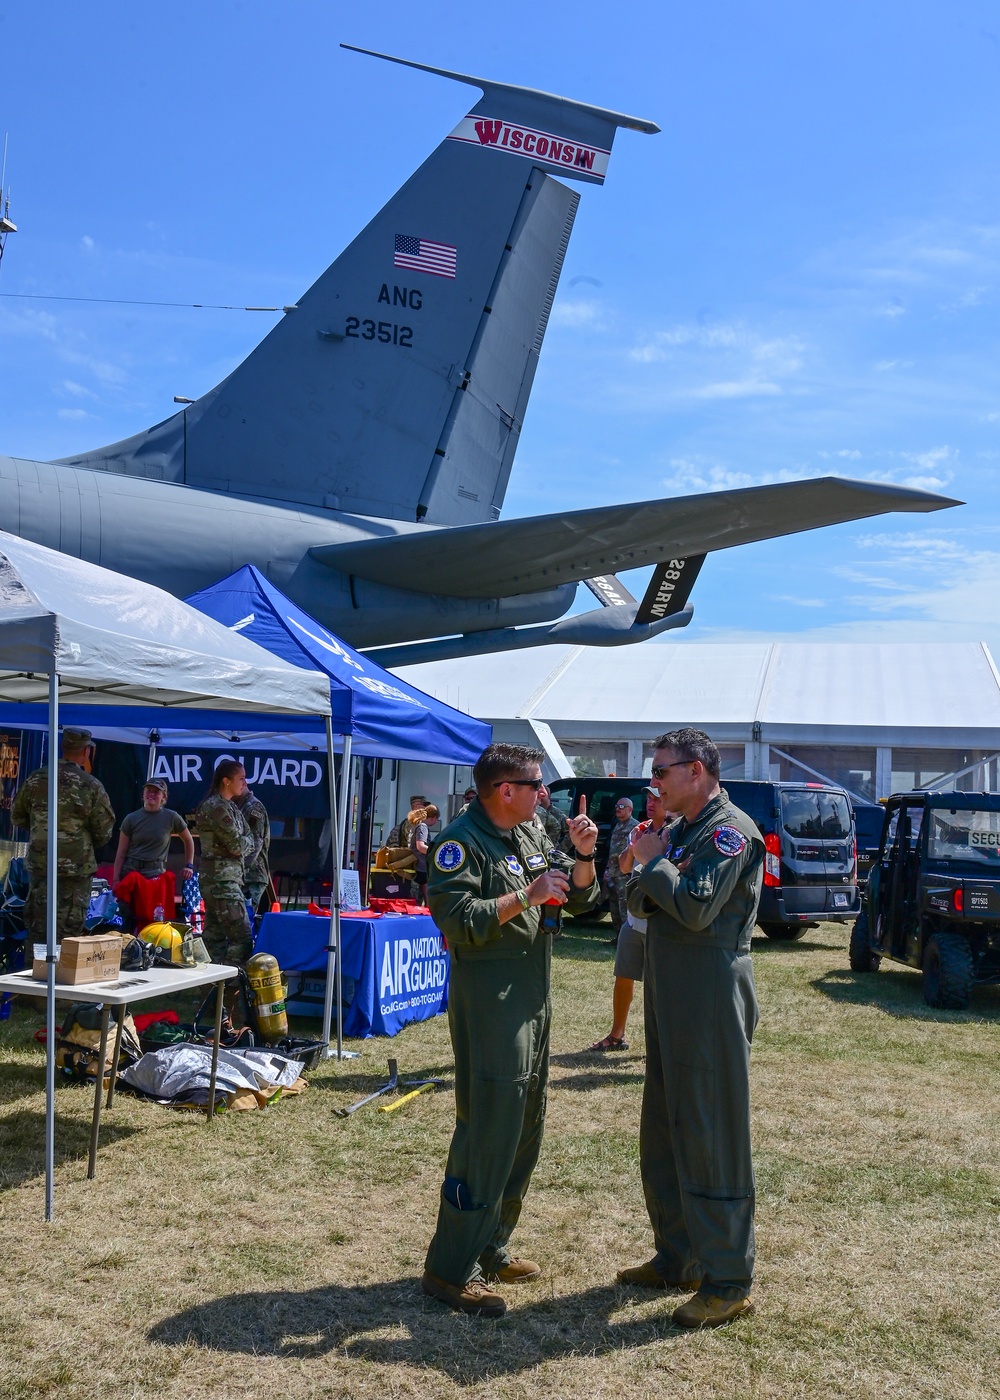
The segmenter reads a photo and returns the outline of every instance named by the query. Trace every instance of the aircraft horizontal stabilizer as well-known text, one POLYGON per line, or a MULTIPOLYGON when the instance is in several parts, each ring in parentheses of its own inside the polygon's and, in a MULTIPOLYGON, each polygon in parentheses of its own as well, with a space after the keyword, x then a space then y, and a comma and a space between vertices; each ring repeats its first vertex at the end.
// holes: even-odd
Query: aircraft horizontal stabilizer
POLYGON ((528 593, 615 572, 703 554, 716 550, 896 511, 926 513, 962 503, 951 498, 900 486, 830 477, 646 502, 641 502, 445 529, 416 526, 394 536, 313 547, 312 557, 334 569, 391 586, 404 576, 410 588, 431 594, 468 597, 492 597, 528 593))

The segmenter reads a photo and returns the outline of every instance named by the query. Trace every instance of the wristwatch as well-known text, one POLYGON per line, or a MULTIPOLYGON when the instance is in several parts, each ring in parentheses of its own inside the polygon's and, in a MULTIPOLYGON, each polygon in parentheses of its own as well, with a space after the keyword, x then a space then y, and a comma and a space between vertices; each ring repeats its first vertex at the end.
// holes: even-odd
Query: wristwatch
POLYGON ((516 891, 517 899, 523 911, 527 911, 530 906, 526 890, 524 889, 520 889, 516 891))
POLYGON ((595 860, 595 853, 591 853, 586 855, 581 852, 574 846, 573 851, 574 857, 577 861, 593 863, 595 860))

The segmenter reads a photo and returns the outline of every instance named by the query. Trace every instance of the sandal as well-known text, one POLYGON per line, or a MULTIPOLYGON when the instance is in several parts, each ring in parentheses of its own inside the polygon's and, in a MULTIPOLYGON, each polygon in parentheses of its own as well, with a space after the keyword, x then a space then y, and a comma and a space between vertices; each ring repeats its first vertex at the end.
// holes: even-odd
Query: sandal
POLYGON ((589 1047, 589 1052, 615 1052, 626 1051, 629 1047, 627 1042, 623 1038, 615 1037, 609 1034, 589 1047))

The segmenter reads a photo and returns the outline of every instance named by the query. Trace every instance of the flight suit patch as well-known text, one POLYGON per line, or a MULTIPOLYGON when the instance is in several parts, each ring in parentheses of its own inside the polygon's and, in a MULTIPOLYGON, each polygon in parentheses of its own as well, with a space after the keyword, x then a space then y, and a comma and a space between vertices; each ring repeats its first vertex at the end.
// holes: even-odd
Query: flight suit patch
POLYGON ((741 855, 747 846, 747 838, 736 827, 725 825, 718 828, 713 835, 713 842, 717 850, 722 854, 729 857, 735 857, 741 855))
POLYGON ((515 855, 510 854, 505 856, 505 864, 512 874, 519 876, 523 874, 523 868, 515 855))
POLYGON ((434 856, 434 864, 437 869, 445 873, 457 870, 463 865, 466 859, 466 850, 458 841, 450 840, 442 843, 436 850, 434 856))
POLYGON ((539 853, 536 853, 526 856, 526 864, 529 870, 537 870, 546 868, 547 864, 545 856, 539 853))

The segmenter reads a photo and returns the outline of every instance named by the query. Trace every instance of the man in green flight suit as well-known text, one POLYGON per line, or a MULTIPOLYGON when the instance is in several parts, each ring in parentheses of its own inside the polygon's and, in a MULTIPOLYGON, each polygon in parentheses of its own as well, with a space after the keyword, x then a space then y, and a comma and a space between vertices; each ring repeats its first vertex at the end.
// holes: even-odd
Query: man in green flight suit
MULTIPOLYGON (((111 837, 115 816, 103 785, 89 772, 96 747, 90 731, 66 728, 62 737, 63 754, 58 773, 57 936, 82 936, 91 894, 92 875, 96 868, 95 848, 103 846, 111 837)), ((31 880, 23 914, 31 939, 40 942, 46 938, 48 803, 48 769, 44 766, 31 773, 16 794, 11 809, 12 825, 29 829, 29 847, 26 862, 31 880)))
POLYGON ((594 905, 599 893, 592 862, 598 828, 584 813, 567 821, 575 858, 569 875, 549 867, 550 841, 533 821, 543 753, 523 746, 498 743, 486 749, 472 771, 478 796, 444 830, 431 851, 428 867, 428 902, 433 919, 447 940, 450 959, 448 1013, 456 1067, 456 1125, 446 1167, 436 1231, 429 1248, 422 1283, 424 1291, 463 1312, 496 1317, 506 1312, 504 1299, 487 1285, 524 1282, 541 1274, 539 1264, 511 1257, 508 1245, 540 1150, 545 1110, 551 1016, 550 983, 551 939, 543 924, 541 905, 559 904, 576 914, 594 905))
POLYGON ((647 922, 645 962, 646 1071, 640 1129, 640 1167, 657 1254, 648 1263, 618 1272, 619 1283, 694 1292, 694 1296, 672 1314, 675 1324, 690 1327, 719 1326, 752 1309, 754 1183, 750 1134, 749 1065, 751 1038, 759 1017, 749 948, 761 890, 764 843, 760 831, 719 786, 719 751, 705 732, 687 727, 656 738, 652 775, 665 807, 682 815, 664 833, 647 832, 634 843, 634 872, 628 888, 628 908, 647 922))

